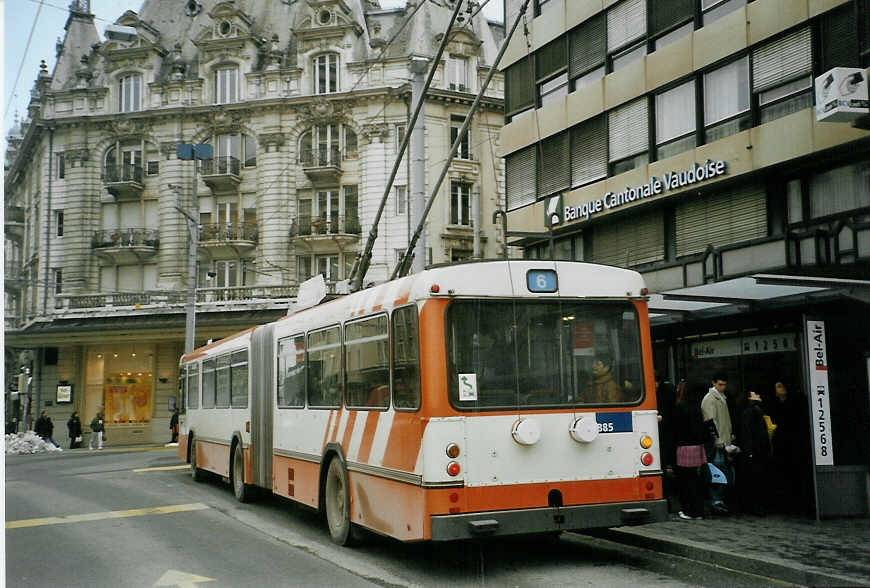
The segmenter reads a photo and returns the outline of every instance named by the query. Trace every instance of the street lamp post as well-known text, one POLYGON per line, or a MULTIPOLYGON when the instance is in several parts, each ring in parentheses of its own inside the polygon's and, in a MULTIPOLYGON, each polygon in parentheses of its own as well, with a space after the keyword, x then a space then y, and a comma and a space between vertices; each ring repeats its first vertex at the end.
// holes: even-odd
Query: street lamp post
POLYGON ((193 160, 192 200, 190 209, 186 209, 181 206, 179 189, 178 185, 170 185, 176 196, 175 208, 186 218, 190 236, 189 241, 185 340, 185 354, 193 351, 195 343, 196 272, 199 238, 199 220, 197 194, 197 160, 212 159, 212 146, 208 144, 202 144, 194 145, 180 142, 177 147, 177 157, 182 160, 193 160))

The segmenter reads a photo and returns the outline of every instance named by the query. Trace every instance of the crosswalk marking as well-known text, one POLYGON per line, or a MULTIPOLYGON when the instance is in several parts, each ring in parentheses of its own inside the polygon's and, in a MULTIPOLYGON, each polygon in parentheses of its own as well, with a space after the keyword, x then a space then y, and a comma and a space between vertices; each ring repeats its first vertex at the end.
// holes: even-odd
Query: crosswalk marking
POLYGON ((131 470, 136 473, 146 472, 151 471, 166 471, 187 469, 190 467, 187 465, 178 465, 174 466, 167 466, 144 468, 139 468, 131 470))
POLYGON ((58 517, 50 517, 10 521, 6 522, 6 529, 11 529, 32 527, 49 525, 64 524, 122 518, 150 515, 168 514, 208 509, 209 507, 202 503, 192 503, 188 504, 172 505, 165 506, 126 510, 110 511, 58 517))

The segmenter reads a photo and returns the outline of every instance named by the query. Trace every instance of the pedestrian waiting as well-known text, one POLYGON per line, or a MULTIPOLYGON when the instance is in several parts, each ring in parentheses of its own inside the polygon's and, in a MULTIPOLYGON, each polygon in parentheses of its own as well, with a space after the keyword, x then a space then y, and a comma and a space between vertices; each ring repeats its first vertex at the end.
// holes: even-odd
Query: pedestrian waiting
POLYGON ((104 440, 104 417, 102 408, 100 408, 94 418, 91 422, 90 426, 92 430, 92 434, 89 443, 89 450, 94 450, 94 445, 96 440, 98 446, 97 449, 102 451, 104 440))
POLYGON ((709 492, 712 511, 716 514, 728 514, 729 510, 726 501, 729 486, 733 484, 734 478, 732 459, 741 449, 734 444, 733 428, 726 396, 727 384, 727 375, 720 372, 713 375, 711 387, 701 402, 701 409, 704 422, 707 427, 709 438, 707 446, 707 461, 724 473, 726 484, 710 483, 709 492))
POLYGON ((688 383, 681 382, 677 395, 677 401, 672 425, 674 438, 676 445, 676 471, 681 509, 678 514, 681 519, 690 520, 703 518, 706 489, 706 481, 709 476, 707 469, 707 457, 705 449, 707 438, 707 431, 704 424, 701 409, 701 398, 706 390, 706 385, 701 382, 688 383))
POLYGON ((82 439, 82 428, 80 419, 77 411, 74 411, 67 422, 68 433, 70 441, 70 449, 75 449, 81 447, 82 439))

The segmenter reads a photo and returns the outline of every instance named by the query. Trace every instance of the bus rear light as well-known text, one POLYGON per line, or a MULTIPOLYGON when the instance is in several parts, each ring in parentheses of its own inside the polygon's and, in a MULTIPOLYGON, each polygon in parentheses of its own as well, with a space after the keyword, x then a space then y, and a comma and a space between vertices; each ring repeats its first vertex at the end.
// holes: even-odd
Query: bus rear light
POLYGON ((454 459, 458 457, 460 453, 460 449, 458 445, 454 443, 449 443, 446 448, 446 453, 449 458, 454 459))
POLYGON ((652 445, 653 444, 652 439, 647 435, 643 435, 640 440, 640 444, 643 449, 649 449, 652 445))
POLYGON ((448 464, 447 468, 447 472, 450 476, 454 477, 458 475, 461 470, 460 466, 458 462, 453 461, 448 464))
POLYGON ((430 292, 434 294, 436 294, 440 292, 440 286, 437 284, 432 284, 430 287, 430 292))
POLYGON ((459 501, 459 497, 458 493, 454 492, 449 495, 449 499, 451 503, 455 503, 459 501))
POLYGON ((641 462, 644 466, 648 466, 652 465, 654 459, 652 454, 648 452, 644 452, 641 456, 640 460, 641 462))
POLYGON ((654 485, 651 481, 647 481, 645 487, 646 490, 648 491, 652 491, 654 487, 654 485))

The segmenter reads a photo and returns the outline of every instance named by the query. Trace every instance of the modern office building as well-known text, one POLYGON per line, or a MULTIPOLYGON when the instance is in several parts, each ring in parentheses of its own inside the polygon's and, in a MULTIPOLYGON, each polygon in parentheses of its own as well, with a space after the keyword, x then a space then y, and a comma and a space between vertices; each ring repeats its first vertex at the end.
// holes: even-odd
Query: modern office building
MULTIPOLYGON (((583 260, 632 268, 642 273, 649 288, 656 368, 669 380, 708 381, 716 370, 726 370, 731 390, 753 389, 771 403, 777 379, 814 406, 807 431, 817 454, 821 514, 866 512, 870 367, 870 124, 867 117, 829 116, 827 94, 865 91, 870 55, 870 0, 532 0, 499 66, 505 75, 506 124, 501 133, 501 155, 505 156, 508 232, 540 233, 512 243, 523 247, 526 257, 583 260), (827 384, 822 389, 816 377, 824 370, 827 384), (833 68, 851 68, 844 79, 833 68)), ((505 0, 507 31, 523 5, 522 0, 505 0)))
MULTIPOLYGON (((412 84, 422 79, 447 29, 452 7, 438 2, 410 2, 403 8, 383 9, 377 0, 144 0, 139 13, 127 11, 100 36, 88 0, 73 0, 52 71, 44 64, 33 87, 28 112, 9 134, 5 181, 5 344, 9 411, 21 411, 27 390, 13 390, 20 367, 31 369, 31 415, 45 408, 59 425, 76 409, 87 424, 100 406, 106 406, 109 438, 114 445, 168 439, 168 400, 175 395, 177 363, 184 344, 190 237, 185 212, 197 220, 196 344, 285 315, 301 281, 322 273, 329 287, 346 278, 370 230, 411 111, 412 84), (179 157, 179 144, 212 146, 213 158, 196 162, 179 157)), ((426 226, 429 264, 472 257, 477 240, 481 256, 497 256, 503 241, 499 227, 488 222, 472 228, 472 209, 489 219, 504 195, 502 160, 494 154, 503 119, 501 74, 494 78, 436 198, 426 226)), ((452 31, 425 101, 424 168, 430 187, 441 171, 460 126, 503 41, 503 26, 464 10, 452 31)), ((387 280, 412 232, 408 198, 416 176, 406 153, 384 211, 365 284, 387 280)))

